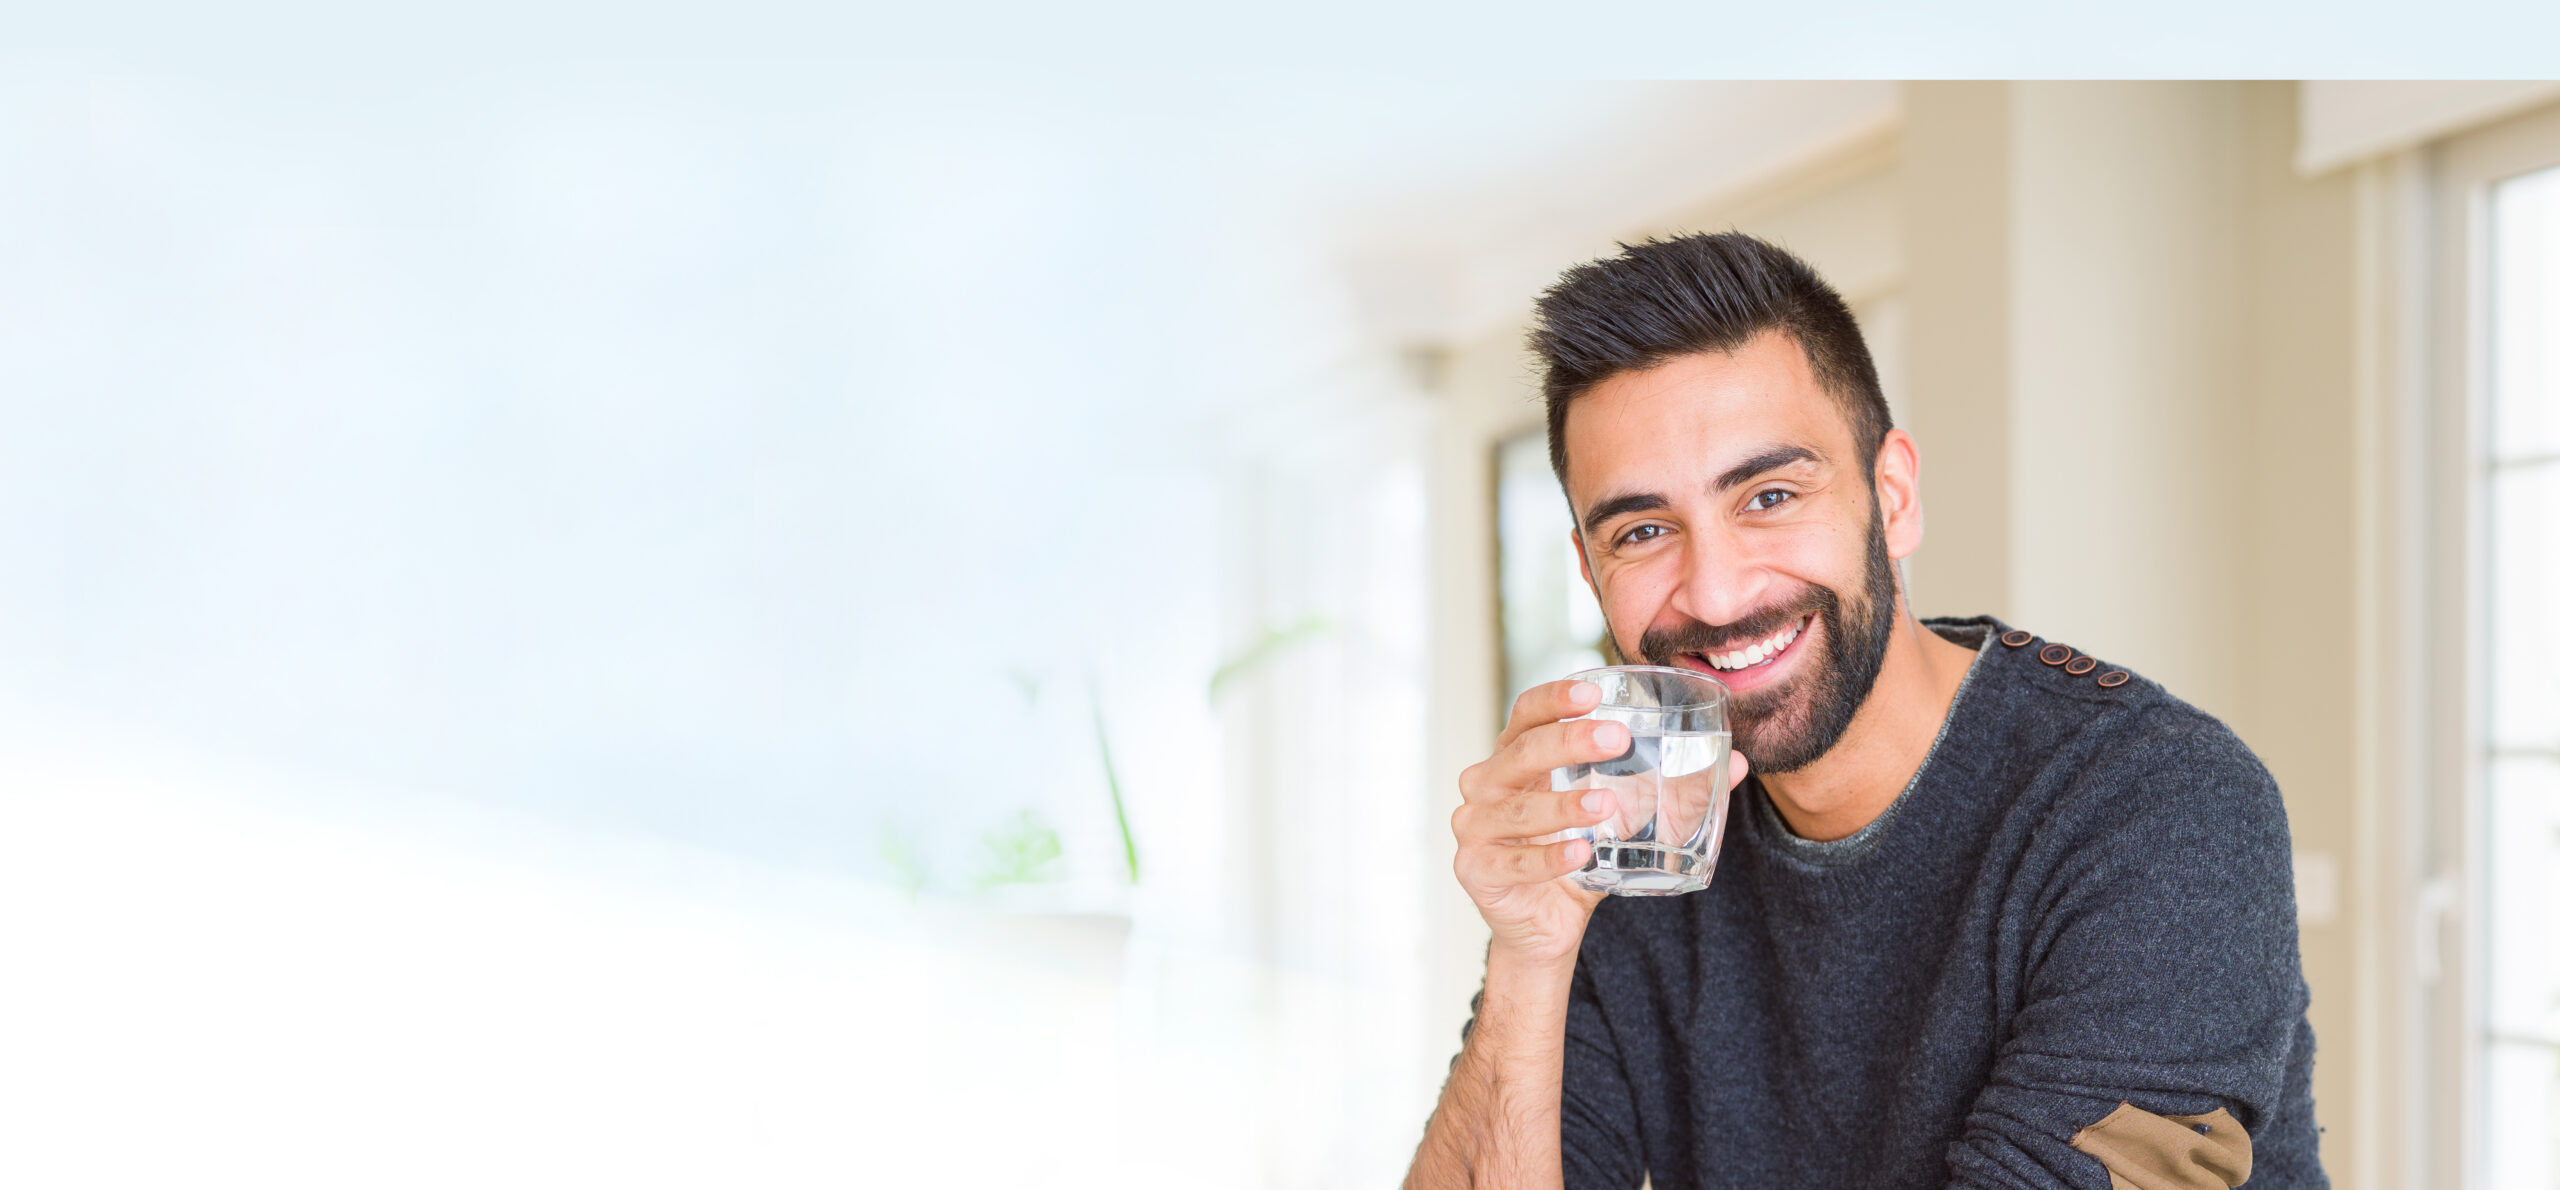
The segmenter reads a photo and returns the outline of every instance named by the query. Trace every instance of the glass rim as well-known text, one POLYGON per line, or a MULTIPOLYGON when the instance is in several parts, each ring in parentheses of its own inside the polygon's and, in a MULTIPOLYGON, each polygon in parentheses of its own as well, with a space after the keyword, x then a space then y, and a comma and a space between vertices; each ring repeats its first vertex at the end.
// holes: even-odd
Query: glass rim
POLYGON ((1605 692, 1600 705, 1639 711, 1668 711, 1689 710, 1721 705, 1730 699, 1731 691, 1722 681, 1712 675, 1684 668, 1653 665, 1617 665, 1592 668, 1569 674, 1566 680, 1593 680, 1587 675, 1629 672, 1667 674, 1705 682, 1714 692, 1714 697, 1708 701, 1668 703, 1638 706, 1608 702, 1605 692))

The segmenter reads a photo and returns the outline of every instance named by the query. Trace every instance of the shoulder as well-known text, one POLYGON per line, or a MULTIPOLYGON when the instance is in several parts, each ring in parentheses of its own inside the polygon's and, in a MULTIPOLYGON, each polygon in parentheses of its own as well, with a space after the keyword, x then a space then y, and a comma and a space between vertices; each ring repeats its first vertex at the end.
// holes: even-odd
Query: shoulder
POLYGON ((2180 700, 2165 694, 2090 726, 2084 763, 2062 783, 2051 820, 2055 835, 2106 848, 2118 859, 2156 870, 2187 867, 2187 879, 2214 887, 2246 886, 2271 895, 2278 884, 2290 891, 2291 843, 2282 797, 2270 772, 2224 723, 2180 700))
POLYGON ((2038 787, 2046 830, 2083 844, 2101 839, 2187 854, 2276 851, 2290 861, 2281 796, 2268 769, 2226 724, 2125 666, 2090 656, 2068 644, 1998 625, 1983 645, 1994 653, 1983 660, 2004 672, 2013 757, 2023 784, 2038 787))

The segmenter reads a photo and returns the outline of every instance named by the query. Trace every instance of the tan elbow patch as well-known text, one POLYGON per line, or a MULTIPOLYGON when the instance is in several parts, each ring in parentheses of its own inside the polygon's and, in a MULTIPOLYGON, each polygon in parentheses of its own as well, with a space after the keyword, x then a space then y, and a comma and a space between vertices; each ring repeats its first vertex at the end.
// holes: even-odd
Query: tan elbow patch
POLYGON ((2251 1139, 2226 1109, 2196 1116, 2162 1116, 2122 1103, 2115 1111, 2071 1137, 2071 1146, 2099 1160, 2110 1173, 2112 1190, 2229 1190, 2248 1180, 2251 1166, 2251 1139))

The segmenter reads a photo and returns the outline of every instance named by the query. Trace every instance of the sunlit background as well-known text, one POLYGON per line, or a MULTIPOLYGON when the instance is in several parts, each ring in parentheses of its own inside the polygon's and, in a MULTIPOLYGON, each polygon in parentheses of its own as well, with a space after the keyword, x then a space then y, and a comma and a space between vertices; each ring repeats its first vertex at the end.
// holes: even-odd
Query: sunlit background
POLYGON ((794 68, 192 69, 28 54, 0 61, 0 1183, 12 1185, 1039 1185, 1319 1187, 1393 1184, 1421 1134, 1481 963, 1482 932, 1447 874, 1456 769, 1484 753, 1510 692, 1596 661, 1597 620, 1565 546, 1520 327, 1554 272, 1643 233, 1742 226, 1812 257, 1860 312, 1899 415, 1921 435, 1932 544, 1911 566, 1923 613, 1996 612, 2152 674, 2236 724, 2292 799, 2331 1168, 2340 1184, 2560 1188, 2560 984, 2544 917, 2560 852, 2552 476, 2558 174, 2554 90, 2249 84, 935 84, 794 68), (2403 246, 2469 243, 2433 194, 2494 195, 2498 234, 2421 262, 2496 298, 2429 306, 2403 246), (2397 721, 2409 692, 2465 690, 2422 755, 2336 741, 2397 721), (2412 347, 2494 324, 2502 351, 2468 374, 2412 347), (2375 1135, 2430 1085, 2454 1113, 2401 1139, 2375 1135), (2394 637, 2464 607, 2443 660, 2394 637))

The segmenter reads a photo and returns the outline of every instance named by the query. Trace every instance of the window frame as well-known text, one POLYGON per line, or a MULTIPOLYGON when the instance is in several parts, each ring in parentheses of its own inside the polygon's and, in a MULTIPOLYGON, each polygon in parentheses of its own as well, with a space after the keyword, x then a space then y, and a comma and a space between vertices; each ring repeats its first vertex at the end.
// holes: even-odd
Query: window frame
POLYGON ((2412 966, 2422 1084, 2428 1087, 2421 1147, 2402 1168, 2423 1184, 2485 1188, 2486 1169, 2487 781, 2490 753, 2488 702, 2490 407, 2492 191, 2502 181, 2560 166, 2560 106, 2551 106, 2446 140, 2426 154, 2427 293, 2419 457, 2426 495, 2422 537, 2401 555, 2419 565, 2428 652, 2416 673, 2426 714, 2418 805, 2412 966))

